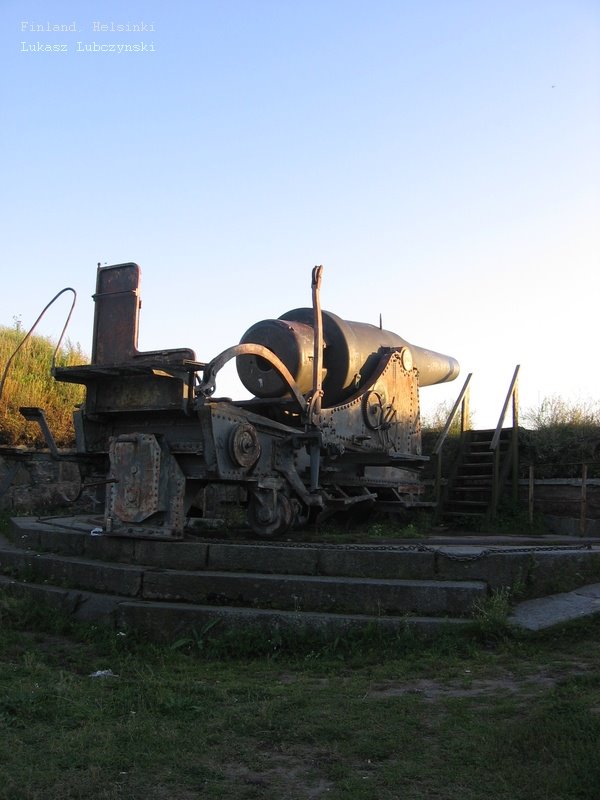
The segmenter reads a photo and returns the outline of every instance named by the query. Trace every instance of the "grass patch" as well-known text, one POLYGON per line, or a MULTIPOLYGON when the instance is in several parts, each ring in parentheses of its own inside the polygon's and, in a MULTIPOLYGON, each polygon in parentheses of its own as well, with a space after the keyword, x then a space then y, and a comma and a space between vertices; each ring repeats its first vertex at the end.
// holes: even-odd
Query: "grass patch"
POLYGON ((506 636, 509 630, 508 619, 511 608, 511 589, 503 588, 494 591, 482 600, 475 601, 473 608, 474 624, 476 631, 486 639, 506 636))
POLYGON ((319 541, 327 543, 373 543, 401 540, 418 540, 422 539, 430 534, 433 526, 431 513, 425 512, 413 512, 404 516, 391 514, 372 514, 365 519, 360 515, 349 513, 317 526, 311 531, 302 531, 302 537, 308 541, 319 541))
MULTIPOLYGON (((502 535, 514 535, 535 537, 544 535, 548 533, 547 525, 542 514, 537 511, 530 520, 528 509, 522 504, 513 502, 505 499, 499 506, 496 516, 492 519, 476 522, 470 521, 473 529, 485 534, 502 535)), ((470 522, 466 521, 460 527, 466 529, 470 522)))
MULTIPOLYGON (((447 798, 453 800, 596 798, 600 773, 595 750, 600 732, 599 621, 534 638, 505 638, 479 646, 468 640, 450 637, 427 644, 414 639, 329 644, 304 642, 295 649, 282 647, 256 655, 263 648, 244 645, 157 647, 114 631, 79 625, 19 600, 1 597, 0 612, 0 799, 46 800, 143 798, 147 800, 295 798, 447 798), (115 677, 91 678, 94 672, 111 669, 115 677)), ((214 631, 203 632, 207 642, 214 631)))
POLYGON ((5 535, 9 533, 10 529, 10 525, 11 513, 7 511, 0 511, 0 534, 5 535))

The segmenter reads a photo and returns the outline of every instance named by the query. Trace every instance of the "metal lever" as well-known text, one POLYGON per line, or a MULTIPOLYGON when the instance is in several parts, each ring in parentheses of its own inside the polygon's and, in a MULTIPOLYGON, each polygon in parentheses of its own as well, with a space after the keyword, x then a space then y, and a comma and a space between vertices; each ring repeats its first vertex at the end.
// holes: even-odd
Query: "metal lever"
MULTIPOLYGON (((313 382, 313 389, 309 409, 309 424, 318 428, 323 394, 322 385, 323 353, 323 324, 320 300, 320 289, 323 270, 323 265, 314 266, 312 274, 312 297, 314 316, 313 382)), ((320 441, 318 440, 311 444, 310 451, 311 491, 316 492, 319 485, 320 455, 320 441)))

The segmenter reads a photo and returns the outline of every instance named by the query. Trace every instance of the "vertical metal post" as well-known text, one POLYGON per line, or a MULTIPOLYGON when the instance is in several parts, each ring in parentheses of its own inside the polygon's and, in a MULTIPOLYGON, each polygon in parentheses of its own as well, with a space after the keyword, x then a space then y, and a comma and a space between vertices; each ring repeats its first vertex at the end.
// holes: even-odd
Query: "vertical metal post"
MULTIPOLYGON (((312 296, 314 316, 313 382, 313 390, 309 408, 309 417, 308 424, 312 427, 318 427, 323 394, 322 386, 323 348, 324 341, 323 332, 323 322, 320 301, 320 289, 323 269, 323 265, 314 267, 312 274, 312 296)), ((320 441, 316 440, 310 447, 310 458, 311 492, 316 492, 319 485, 320 459, 320 441)))
POLYGON ((311 400, 311 423, 314 422, 314 417, 318 417, 321 411, 322 387, 323 349, 323 324, 320 300, 320 289, 322 277, 323 265, 315 266, 312 273, 312 294, 314 318, 314 339, 313 362, 313 392, 311 400))

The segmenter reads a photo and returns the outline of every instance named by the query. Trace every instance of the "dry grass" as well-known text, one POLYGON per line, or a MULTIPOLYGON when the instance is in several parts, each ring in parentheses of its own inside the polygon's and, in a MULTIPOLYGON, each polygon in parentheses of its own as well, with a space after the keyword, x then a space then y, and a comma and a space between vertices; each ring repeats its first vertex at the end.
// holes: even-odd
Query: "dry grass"
MULTIPOLYGON (((7 446, 25 445, 30 446, 44 446, 44 441, 38 426, 24 419, 19 412, 20 406, 38 406, 44 409, 51 430, 59 446, 68 447, 75 443, 72 416, 74 408, 84 400, 84 390, 82 386, 57 382, 51 375, 52 356, 56 345, 47 337, 32 336, 19 351, 12 362, 6 377, 0 402, 0 444, 7 446)), ((24 337, 23 331, 17 328, 0 327, 0 368, 3 374, 7 363, 24 337)), ((88 359, 79 346, 67 342, 56 355, 56 367, 87 363, 88 359)))

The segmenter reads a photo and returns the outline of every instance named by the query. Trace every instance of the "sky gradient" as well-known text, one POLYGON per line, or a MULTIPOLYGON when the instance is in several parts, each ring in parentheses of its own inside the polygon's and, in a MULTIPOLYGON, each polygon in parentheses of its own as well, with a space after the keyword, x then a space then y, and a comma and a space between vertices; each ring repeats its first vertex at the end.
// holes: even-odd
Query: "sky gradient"
MULTIPOLYGON (((600 374, 592 356, 597 339, 600 264, 600 4, 591 0, 503 2, 305 0, 201 0, 195 3, 3 0, 0 9, 3 126, 1 132, 2 188, 0 196, 5 279, 0 297, 0 324, 29 326, 52 296, 68 285, 80 295, 68 335, 90 353, 96 265, 136 261, 143 269, 140 348, 191 347, 205 361, 236 342, 252 323, 310 303, 311 268, 323 263, 322 306, 346 319, 383 324, 413 343, 449 354, 460 361, 463 375, 451 385, 422 390, 424 411, 456 396, 467 373, 473 371, 472 404, 478 426, 495 426, 515 364, 521 363, 521 403, 523 410, 556 393, 569 400, 600 398, 600 374), (144 24, 155 29, 138 32, 94 31, 94 24, 144 24), (93 45, 153 45, 139 52, 88 52, 93 45), (23 30, 23 25, 75 25, 76 31, 23 30), (67 45, 67 52, 31 51, 38 44, 67 45)), ((47 314, 40 331, 57 339, 67 312, 67 301, 47 314)), ((243 396, 230 369, 218 385, 218 393, 243 396)))

